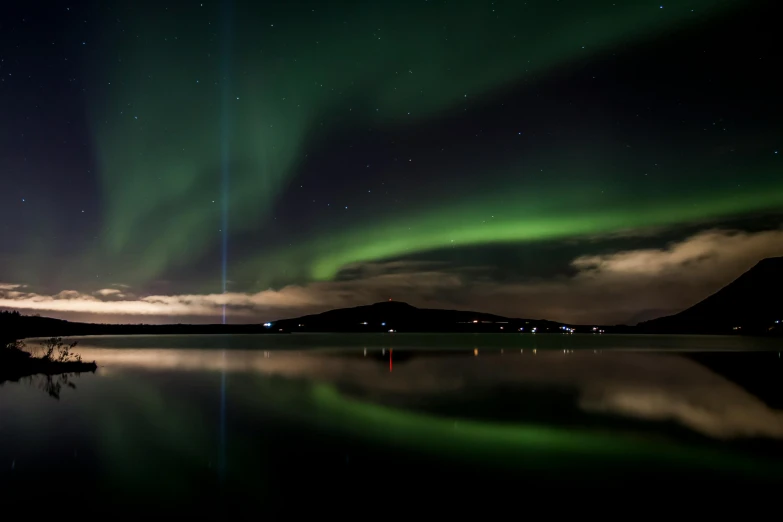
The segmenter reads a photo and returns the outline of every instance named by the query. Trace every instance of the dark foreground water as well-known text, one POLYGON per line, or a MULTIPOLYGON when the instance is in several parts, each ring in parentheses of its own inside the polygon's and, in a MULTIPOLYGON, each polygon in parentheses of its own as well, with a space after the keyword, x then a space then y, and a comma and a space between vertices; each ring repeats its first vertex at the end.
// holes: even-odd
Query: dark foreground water
POLYGON ((177 337, 99 337, 79 339, 79 352, 100 364, 97 373, 47 378, 40 376, 0 385, 0 497, 11 502, 31 493, 84 499, 94 507, 110 503, 119 506, 167 505, 195 509, 212 505, 288 507, 327 498, 375 498, 383 505, 390 496, 441 502, 443 498, 499 499, 541 487, 549 488, 722 486, 735 488, 783 485, 783 365, 781 340, 710 337, 510 335, 392 335, 325 335, 177 337))

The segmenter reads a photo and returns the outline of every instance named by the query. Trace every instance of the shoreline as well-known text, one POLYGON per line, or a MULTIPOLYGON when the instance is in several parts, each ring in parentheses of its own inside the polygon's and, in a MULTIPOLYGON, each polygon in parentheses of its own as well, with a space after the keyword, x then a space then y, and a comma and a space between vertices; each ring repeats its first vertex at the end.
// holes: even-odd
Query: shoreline
POLYGON ((79 373, 90 372, 94 373, 97 369, 97 362, 66 361, 68 362, 50 361, 31 358, 19 361, 3 361, 2 367, 0 367, 0 383, 7 381, 17 382, 22 378, 41 374, 50 376, 67 373, 79 373))

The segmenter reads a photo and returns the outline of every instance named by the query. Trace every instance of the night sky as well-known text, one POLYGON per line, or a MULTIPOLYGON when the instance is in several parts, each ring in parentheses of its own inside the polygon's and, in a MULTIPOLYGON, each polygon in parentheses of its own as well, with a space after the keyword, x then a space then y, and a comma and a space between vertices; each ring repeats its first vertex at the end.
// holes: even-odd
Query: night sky
POLYGON ((632 323, 681 310, 709 295, 764 257, 783 254, 783 113, 778 11, 774 1, 691 0, 674 2, 565 0, 497 1, 160 1, 42 2, 30 0, 0 5, 0 307, 78 320, 138 322, 220 322, 225 304, 227 322, 257 322, 392 298, 420 306, 471 309, 513 316, 577 322, 632 323))

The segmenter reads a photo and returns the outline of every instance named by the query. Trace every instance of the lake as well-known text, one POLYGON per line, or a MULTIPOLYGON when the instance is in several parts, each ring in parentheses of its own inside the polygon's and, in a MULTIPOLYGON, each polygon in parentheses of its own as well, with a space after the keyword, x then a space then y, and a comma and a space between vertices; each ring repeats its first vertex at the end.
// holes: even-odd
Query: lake
POLYGON ((724 486, 783 485, 783 367, 781 339, 696 336, 645 336, 494 334, 461 335, 377 334, 295 334, 250 336, 80 337, 77 351, 100 366, 96 373, 29 378, 0 385, 0 480, 7 499, 26 492, 86 496, 93 505, 164 505, 197 508, 206 505, 290 506, 291 502, 367 494, 383 504, 389 495, 435 501, 440 493, 483 500, 529 488, 712 484, 724 486))

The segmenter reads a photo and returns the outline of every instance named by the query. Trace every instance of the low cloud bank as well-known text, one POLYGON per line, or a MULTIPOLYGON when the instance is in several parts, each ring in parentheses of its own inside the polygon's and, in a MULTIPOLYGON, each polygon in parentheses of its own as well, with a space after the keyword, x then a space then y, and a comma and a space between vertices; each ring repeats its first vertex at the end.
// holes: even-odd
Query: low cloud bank
POLYGON ((728 230, 708 230, 662 248, 630 250, 603 255, 579 256, 570 263, 576 272, 572 277, 510 284, 495 282, 473 268, 468 270, 431 263, 407 262, 375 263, 350 267, 351 279, 296 285, 250 293, 155 295, 135 296, 124 286, 88 292, 64 290, 52 295, 38 294, 19 283, 0 283, 0 308, 42 313, 95 314, 98 322, 102 316, 157 317, 183 316, 194 317, 218 317, 225 305, 233 318, 251 321, 270 320, 338 307, 359 305, 391 298, 407 301, 419 306, 470 309, 526 318, 546 318, 576 323, 607 323, 634 322, 684 309, 722 287, 763 258, 783 255, 783 230, 744 232, 728 230))

